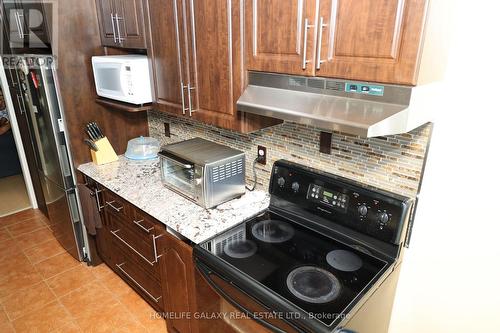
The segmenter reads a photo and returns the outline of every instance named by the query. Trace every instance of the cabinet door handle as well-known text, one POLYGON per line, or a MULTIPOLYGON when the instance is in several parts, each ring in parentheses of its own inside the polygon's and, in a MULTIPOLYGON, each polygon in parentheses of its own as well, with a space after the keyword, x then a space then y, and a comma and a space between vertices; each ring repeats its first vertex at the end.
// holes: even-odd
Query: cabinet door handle
POLYGON ((111 19, 113 34, 114 43, 117 43, 117 37, 115 25, 115 17, 113 13, 111 13, 111 19))
POLYGON ((191 117, 193 112, 195 112, 198 110, 196 109, 192 110, 192 102, 191 91, 197 89, 194 87, 190 87, 192 86, 188 83, 187 87, 188 91, 188 98, 189 116, 191 117))
POLYGON ((153 266, 157 262, 156 258, 153 262, 148 259, 143 255, 127 242, 122 238, 118 235, 118 231, 119 233, 121 229, 117 229, 119 230, 111 231, 111 232, 114 236, 129 248, 135 253, 139 256, 150 265, 153 266))
POLYGON ((121 36, 120 24, 119 21, 124 20, 124 18, 119 16, 117 15, 119 14, 115 14, 116 24, 117 32, 118 38, 117 36, 118 42, 120 45, 125 39, 125 38, 121 36))
POLYGON ((24 32, 23 30, 20 16, 21 16, 19 12, 17 10, 15 13, 15 19, 18 30, 18 34, 20 39, 24 39, 24 32))
POLYGON ((102 207, 100 201, 99 197, 99 193, 103 192, 101 191, 103 190, 99 190, 96 188, 94 192, 94 197, 95 195, 98 207, 98 210, 100 213, 105 206, 103 204, 102 207))
POLYGON ((184 90, 189 87, 187 86, 185 86, 182 81, 181 84, 181 90, 182 108, 182 112, 184 116, 187 113, 185 112, 191 110, 188 108, 186 108, 185 101, 185 94, 184 90))
POLYGON ((319 31, 318 42, 317 52, 316 69, 320 70, 321 64, 325 62, 324 60, 321 60, 322 42, 323 33, 323 29, 327 27, 328 25, 324 23, 324 18, 322 17, 320 17, 319 27, 319 31))
POLYGON ((112 202, 106 202, 106 206, 107 205, 113 209, 117 212, 119 213, 123 208, 123 206, 119 207, 114 206, 113 203, 115 203, 115 201, 110 201, 112 202))
POLYGON ((313 28, 315 26, 309 24, 309 21, 306 17, 304 27, 304 36, 303 43, 304 41, 303 50, 303 58, 302 69, 306 70, 307 64, 311 62, 310 60, 307 60, 307 48, 308 36, 308 32, 309 28, 313 28))
POLYGON ((157 250, 156 240, 162 237, 164 235, 161 235, 157 236, 153 236, 153 247, 154 251, 155 263, 157 263, 159 258, 163 255, 162 254, 158 255, 157 250))
POLYGON ((147 294, 147 296, 151 298, 154 302, 158 303, 162 296, 156 297, 155 297, 151 294, 140 284, 125 271, 122 267, 124 264, 125 266, 125 261, 124 263, 118 264, 116 264, 116 267, 125 275, 138 287, 145 293, 147 294))
POLYGON ((133 219, 133 223, 138 226, 138 227, 144 231, 149 234, 154 228, 154 227, 147 228, 142 225, 141 223, 145 221, 143 219, 138 221, 134 220, 133 219))

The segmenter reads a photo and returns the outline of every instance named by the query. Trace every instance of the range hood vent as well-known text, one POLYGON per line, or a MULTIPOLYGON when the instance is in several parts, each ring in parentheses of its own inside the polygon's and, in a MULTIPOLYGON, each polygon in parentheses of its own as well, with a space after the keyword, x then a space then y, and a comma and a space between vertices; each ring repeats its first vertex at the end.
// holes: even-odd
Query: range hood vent
POLYGON ((412 110, 410 106, 415 96, 415 88, 403 86, 375 84, 371 83, 319 78, 312 78, 269 73, 249 72, 249 84, 237 103, 238 111, 255 114, 313 126, 329 131, 336 131, 364 137, 374 137, 405 133, 420 126, 429 121, 424 114, 425 110, 412 110))

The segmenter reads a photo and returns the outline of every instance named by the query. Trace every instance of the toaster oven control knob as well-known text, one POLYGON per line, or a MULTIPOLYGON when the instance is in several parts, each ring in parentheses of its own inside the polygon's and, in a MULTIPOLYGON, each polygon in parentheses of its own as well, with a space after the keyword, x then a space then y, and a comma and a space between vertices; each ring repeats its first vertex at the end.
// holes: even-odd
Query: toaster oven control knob
POLYGON ((292 189, 296 194, 299 191, 300 185, 298 182, 294 182, 293 184, 292 182, 292 189))
POLYGON ((360 206, 359 205, 358 212, 361 216, 366 216, 368 212, 368 209, 366 205, 364 204, 360 206))
POLYGON ((279 177, 281 178, 278 178, 277 182, 280 187, 284 187, 285 183, 285 179, 283 177, 279 177))
POLYGON ((378 221, 382 224, 387 224, 389 220, 389 215, 385 212, 381 212, 383 213, 380 213, 378 217, 378 221))

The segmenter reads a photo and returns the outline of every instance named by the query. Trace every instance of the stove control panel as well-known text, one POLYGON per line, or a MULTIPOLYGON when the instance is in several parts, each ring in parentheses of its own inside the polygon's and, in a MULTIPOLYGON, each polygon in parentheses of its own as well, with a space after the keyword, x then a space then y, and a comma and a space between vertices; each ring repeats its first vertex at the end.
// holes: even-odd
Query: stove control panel
POLYGON ((348 208, 349 202, 349 196, 345 194, 332 190, 326 188, 322 186, 315 184, 310 184, 308 194, 308 200, 330 207, 338 211, 346 213, 348 208))
POLYGON ((271 205, 279 206, 285 209, 292 209, 295 213, 305 211, 307 215, 312 213, 325 219, 327 228, 331 223, 342 224, 363 233, 368 234, 380 240, 397 244, 400 240, 411 206, 411 200, 406 198, 367 186, 358 182, 298 165, 290 162, 279 161, 274 164, 270 185, 271 205))

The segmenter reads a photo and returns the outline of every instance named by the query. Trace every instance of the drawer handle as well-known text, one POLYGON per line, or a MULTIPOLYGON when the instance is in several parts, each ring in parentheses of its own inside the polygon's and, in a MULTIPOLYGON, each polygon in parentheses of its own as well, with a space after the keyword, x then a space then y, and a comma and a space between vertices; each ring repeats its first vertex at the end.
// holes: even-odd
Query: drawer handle
POLYGON ((120 230, 119 228, 118 230, 112 231, 111 232, 114 236, 128 247, 138 255, 145 261, 150 265, 153 266, 157 262, 157 258, 155 253, 155 261, 153 261, 153 262, 149 260, 139 252, 122 238, 117 234, 120 230))
POLYGON ((113 203, 115 203, 115 201, 107 202, 106 200, 106 204, 117 212, 119 213, 123 208, 123 206, 119 207, 114 206, 113 203))
POLYGON ((155 227, 148 228, 144 227, 141 223, 145 221, 143 219, 138 221, 134 220, 133 219, 133 223, 143 230, 144 231, 149 234, 154 228, 155 227))
POLYGON ((156 297, 155 297, 152 295, 133 278, 125 271, 122 267, 125 263, 125 262, 120 264, 116 264, 117 268, 132 281, 145 293, 154 301, 157 303, 158 303, 162 296, 156 297))

